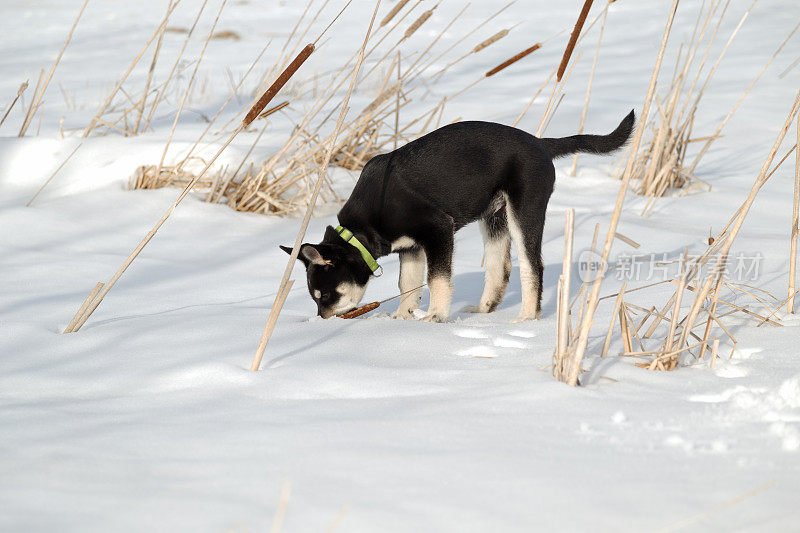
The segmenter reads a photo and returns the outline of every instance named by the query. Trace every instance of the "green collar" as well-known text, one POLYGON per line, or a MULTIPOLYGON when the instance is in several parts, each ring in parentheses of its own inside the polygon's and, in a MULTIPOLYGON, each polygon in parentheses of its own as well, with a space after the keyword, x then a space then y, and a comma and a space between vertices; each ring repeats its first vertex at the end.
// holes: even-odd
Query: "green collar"
POLYGON ((366 248, 354 235, 351 231, 345 228, 340 225, 335 228, 335 231, 347 242, 357 249, 366 263, 373 273, 380 268, 382 274, 382 269, 375 259, 366 248))

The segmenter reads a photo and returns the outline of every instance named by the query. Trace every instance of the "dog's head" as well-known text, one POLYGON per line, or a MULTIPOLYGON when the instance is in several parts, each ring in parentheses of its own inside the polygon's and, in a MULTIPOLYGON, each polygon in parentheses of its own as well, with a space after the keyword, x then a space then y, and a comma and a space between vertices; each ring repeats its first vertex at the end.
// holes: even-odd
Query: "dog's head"
MULTIPOLYGON (((325 318, 345 313, 355 309, 363 297, 368 282, 372 274, 357 249, 343 241, 333 228, 329 226, 322 242, 318 244, 305 243, 301 246, 298 257, 306 267, 308 289, 311 296, 317 305, 318 315, 325 318)), ((286 253, 291 254, 292 247, 280 246, 286 253)))

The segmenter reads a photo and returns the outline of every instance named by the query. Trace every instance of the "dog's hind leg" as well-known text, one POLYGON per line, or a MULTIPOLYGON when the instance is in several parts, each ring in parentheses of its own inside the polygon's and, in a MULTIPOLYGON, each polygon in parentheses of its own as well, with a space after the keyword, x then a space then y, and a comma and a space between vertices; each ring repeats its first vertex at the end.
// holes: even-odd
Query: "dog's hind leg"
POLYGON ((507 216, 509 232, 518 251, 522 296, 522 303, 519 315, 516 321, 522 321, 539 318, 541 311, 541 304, 543 273, 542 250, 542 239, 547 205, 553 186, 543 186, 547 176, 543 176, 539 187, 526 187, 527 191, 512 197, 507 194, 507 216))
POLYGON ((503 299, 510 276, 511 268, 510 246, 511 242, 504 207, 502 209, 483 218, 479 223, 484 241, 485 287, 478 305, 465 307, 464 312, 481 313, 489 313, 494 311, 503 299))
POLYGON ((425 252, 419 247, 416 247, 399 251, 400 265, 399 288, 401 294, 406 293, 401 296, 401 300, 394 318, 405 319, 413 318, 413 311, 417 309, 422 293, 422 288, 420 287, 423 283, 426 263, 425 256, 425 252))

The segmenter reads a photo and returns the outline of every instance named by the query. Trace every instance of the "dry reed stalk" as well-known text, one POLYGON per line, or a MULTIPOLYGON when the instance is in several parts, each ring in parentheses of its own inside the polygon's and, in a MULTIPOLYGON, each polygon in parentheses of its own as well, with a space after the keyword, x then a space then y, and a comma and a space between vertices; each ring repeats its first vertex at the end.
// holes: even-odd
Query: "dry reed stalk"
POLYGON ((301 23, 304 19, 315 0, 308 0, 305 8, 286 39, 278 55, 278 59, 273 64, 270 68, 262 77, 257 86, 256 95, 260 95, 265 90, 267 81, 276 69, 283 65, 286 52, 289 45, 292 42, 301 23))
POLYGON ((800 21, 781 43, 747 88, 728 113, 711 136, 706 142, 687 169, 687 173, 693 173, 697 165, 710 147, 714 140, 720 137, 721 132, 729 120, 766 70, 800 26, 800 21))
MULTIPOLYGON (((740 213, 732 227, 730 233, 725 236, 717 264, 721 266, 721 261, 727 256, 756 196, 765 182, 767 173, 782 142, 800 108, 800 91, 798 91, 788 116, 778 135, 750 192, 739 210, 740 213)), ((715 278, 714 276, 708 276, 702 288, 697 291, 695 300, 687 316, 686 324, 679 340, 679 347, 684 344, 689 330, 691 330, 702 303, 705 299, 715 278)))
POLYGON ((180 50, 175 60, 165 81, 161 84, 161 88, 155 92, 155 97, 148 113, 148 116, 143 127, 143 131, 148 128, 163 97, 165 92, 173 78, 190 40, 193 35, 202 14, 207 4, 208 0, 203 0, 190 28, 187 32, 180 50))
POLYGON ((712 302, 709 311, 705 329, 703 336, 704 343, 701 347, 699 357, 699 359, 702 359, 704 355, 707 341, 709 338, 712 325, 712 318, 716 312, 716 308, 719 300, 719 293, 723 278, 723 273, 719 272, 717 275, 717 281, 714 289, 712 302))
MULTIPOLYGON (((578 295, 576 296, 576 300, 580 300, 580 304, 577 319, 575 323, 579 325, 583 319, 588 302, 588 294, 589 280, 587 279, 582 282, 578 295)), ((592 254, 597 254, 597 243, 599 235, 600 224, 596 222, 595 226, 590 251, 591 249, 592 254)), ((571 332, 573 338, 577 338, 577 328, 571 332)))
MULTIPOLYGON (((719 348, 719 343, 720 343, 719 339, 714 339, 712 346, 711 355, 710 368, 713 369, 715 368, 715 362, 718 356, 719 348)), ((705 342, 701 348, 701 351, 705 346, 705 342)))
POLYGON ((181 1, 176 0, 168 10, 160 25, 156 29, 145 44, 141 50, 134 59, 131 64, 101 106, 97 113, 92 119, 83 134, 84 138, 88 136, 94 128, 96 124, 111 104, 114 98, 119 91, 129 75, 138 63, 145 51, 156 37, 160 34, 167 23, 172 13, 181 1))
POLYGON ((623 301, 618 311, 620 326, 620 332, 623 343, 623 348, 625 353, 633 352, 633 346, 631 336, 630 327, 626 311, 626 307, 623 301))
POLYGON ((593 2, 593 0, 584 0, 584 4, 574 27, 567 45, 557 72, 556 82, 560 83, 580 34, 593 2))
MULTIPOLYGON (((34 89, 30 107, 29 107, 24 120, 32 120, 33 116, 38 109, 32 105, 34 100, 35 100, 40 88, 41 87, 45 77, 45 70, 40 68, 40 73, 37 79, 37 83, 34 89), (28 118, 30 115, 30 119, 28 118)), ((24 105, 24 101, 23 99, 22 105, 24 105)))
POLYGON ((204 56, 207 48, 223 10, 228 0, 222 0, 220 6, 204 43, 201 51, 195 63, 194 68, 190 77, 184 94, 177 111, 168 137, 163 150, 156 172, 156 176, 159 176, 176 128, 179 121, 195 80, 197 72, 204 56))
POLYGON ((687 251, 685 248, 683 258, 681 269, 681 273, 679 277, 678 286, 675 295, 673 308, 669 326, 669 331, 663 345, 663 352, 670 352, 672 349, 682 300, 685 290, 687 282, 686 273, 687 275, 686 262, 687 251))
POLYGON ((601 354, 601 358, 606 357, 610 345, 614 324, 615 326, 615 320, 620 311, 627 283, 623 283, 622 287, 617 295, 615 302, 614 310, 613 310, 605 338, 601 354))
MULTIPOLYGON (((158 37, 146 80, 144 88, 137 111, 137 116, 134 124, 133 133, 138 134, 145 107, 158 58, 161 48, 166 28, 165 25, 158 37)), ((168 5, 168 12, 172 4, 172 0, 168 5)))
POLYGON ((269 533, 280 533, 288 506, 291 493, 291 482, 287 481, 282 486, 275 514, 271 528, 269 533))
MULTIPOLYGON (((594 55, 585 97, 584 104, 579 123, 578 134, 582 134, 584 129, 590 98, 592 86, 598 60, 600 47, 602 40, 609 7, 614 0, 609 0, 602 12, 602 20, 594 55)), ((574 177, 576 173, 578 158, 578 152, 573 157, 572 165, 569 172, 570 177, 574 177)))
MULTIPOLYGON (((366 48, 380 4, 380 0, 378 0, 371 19, 353 71, 349 87, 341 106, 339 117, 325 159, 319 169, 318 177, 303 220, 300 227, 278 291, 278 297, 283 292, 289 292, 285 289, 289 284, 293 266, 298 256, 300 247, 323 183, 332 154, 336 138, 339 133, 348 110, 349 99, 355 86, 359 71, 364 60, 366 48)), ((255 354, 250 370, 255 372, 259 369, 266 347, 274 329, 283 304, 276 299, 275 303, 271 309, 269 317, 255 354)))
POLYGON ((789 300, 793 299, 800 290, 797 290, 789 295, 789 296, 778 304, 775 308, 758 323, 756 327, 759 327, 765 323, 780 310, 780 308, 787 304, 789 300))
POLYGON ((56 175, 67 163, 82 145, 83 143, 79 144, 55 170, 50 176, 42 185, 33 196, 26 204, 26 207, 29 207, 38 196, 44 189, 52 180, 56 175))
POLYGON ((516 126, 520 122, 536 99, 541 93, 544 89, 549 83, 551 79, 555 76, 556 70, 554 69, 547 78, 537 91, 531 98, 524 108, 520 113, 512 124, 512 126, 516 126))
POLYGON ((800 231, 800 224, 799 220, 800 216, 800 114, 797 119, 797 133, 795 171, 793 203, 792 226, 790 236, 789 277, 788 289, 789 299, 787 303, 787 313, 795 313, 795 308, 794 298, 796 283, 796 272, 797 252, 798 234, 800 231))
POLYGON ((101 290, 104 285, 102 282, 98 282, 82 304, 70 322, 63 331, 63 333, 71 333, 75 328, 77 322, 85 312, 101 290))
MULTIPOLYGON (((679 0, 673 0, 659 50, 637 130, 631 145, 630 153, 616 203, 603 249, 601 265, 607 264, 625 196, 631 176, 632 167, 636 157, 654 93, 657 79, 668 39, 677 9, 679 0)), ((585 316, 581 325, 580 332, 570 366, 566 381, 568 385, 577 386, 581 362, 587 346, 589 331, 592 325, 604 273, 602 272, 593 283, 585 316)))
POLYGON ((18 135, 19 138, 24 136, 36 111, 41 104, 43 97, 66 48, 70 41, 89 0, 84 0, 78 14, 75 19, 66 39, 59 52, 41 88, 36 90, 32 98, 31 103, 18 135))
POLYGON ((12 101, 6 109, 5 113, 0 121, 0 127, 4 123, 11 110, 27 88, 29 83, 25 80, 20 86, 16 95, 12 101))
POLYGON ((554 83, 554 87, 538 126, 536 136, 541 137, 549 124, 564 96, 562 92, 570 76, 583 54, 582 51, 574 62, 573 62, 562 81, 554 83), (553 105, 553 100, 557 94, 560 96, 555 105, 553 105))
POLYGON ((561 288, 558 299, 557 320, 557 339, 555 369, 556 376, 562 376, 567 359, 570 334, 569 300, 570 295, 574 232, 574 208, 565 210, 564 245, 562 264, 562 271, 559 281, 561 288))
POLYGON ((186 186, 173 204, 165 212, 153 228, 144 238, 127 258, 123 264, 106 284, 81 317, 76 323, 73 331, 78 331, 96 309, 107 294, 141 251, 155 235, 158 230, 166 221, 178 205, 185 197, 226 148, 243 129, 239 127, 211 159, 200 173, 186 186))

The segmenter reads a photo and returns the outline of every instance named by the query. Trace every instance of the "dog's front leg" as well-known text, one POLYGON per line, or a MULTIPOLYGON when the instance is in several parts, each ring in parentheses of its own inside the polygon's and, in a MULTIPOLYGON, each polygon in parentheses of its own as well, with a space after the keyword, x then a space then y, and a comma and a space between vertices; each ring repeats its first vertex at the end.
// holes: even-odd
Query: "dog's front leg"
POLYGON ((452 281, 452 262, 454 243, 454 234, 451 222, 449 229, 443 229, 431 235, 430 239, 425 243, 425 250, 428 266, 428 283, 430 294, 430 303, 428 311, 423 320, 433 322, 445 322, 449 316, 450 306, 453 292, 452 281))
POLYGON ((401 300, 394 318, 407 319, 413 318, 413 312, 417 309, 422 293, 422 288, 420 287, 423 283, 425 272, 425 254, 421 247, 413 248, 399 251, 400 265, 399 288, 402 295, 401 300))

